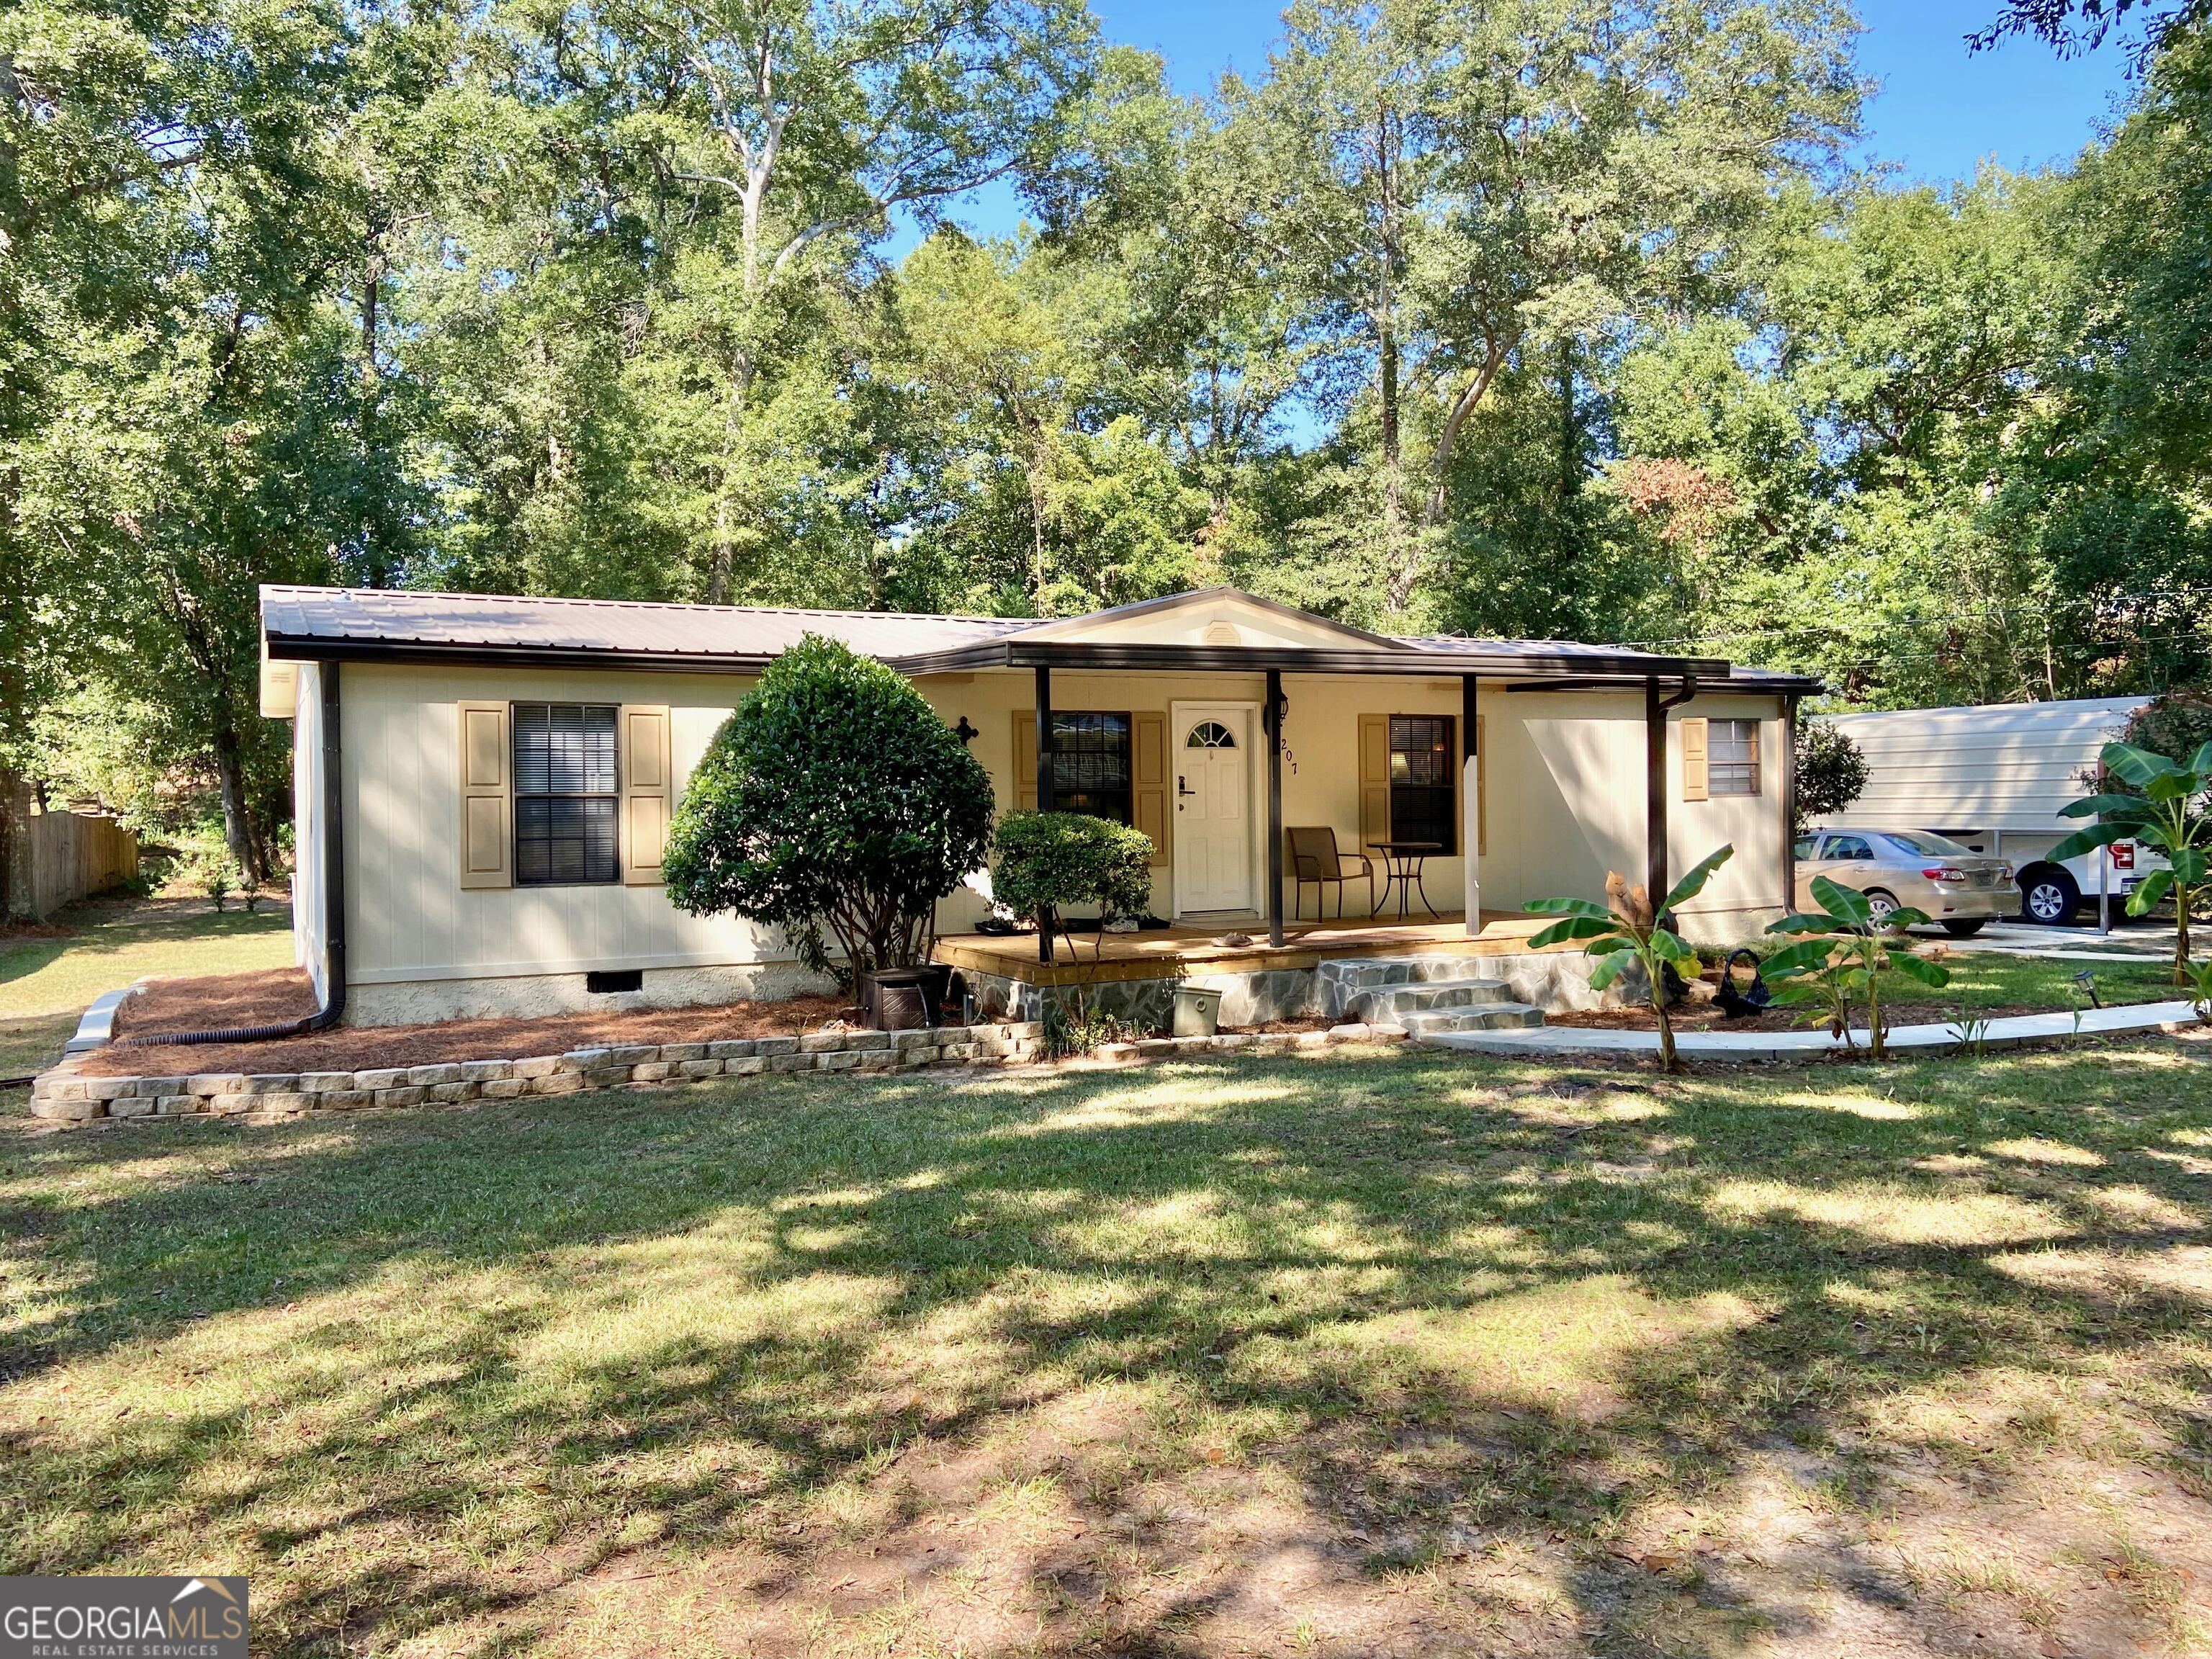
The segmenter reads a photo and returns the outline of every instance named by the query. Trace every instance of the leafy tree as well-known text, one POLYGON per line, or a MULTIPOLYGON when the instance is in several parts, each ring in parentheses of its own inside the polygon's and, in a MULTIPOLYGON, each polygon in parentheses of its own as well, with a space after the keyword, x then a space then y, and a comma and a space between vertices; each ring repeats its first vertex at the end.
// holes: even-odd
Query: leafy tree
POLYGON ((1842 729, 1826 721, 1815 720, 1800 725, 1796 731, 1796 820, 1792 833, 1802 836, 1810 819, 1845 811, 1861 797, 1871 774, 1861 747, 1842 729))
POLYGON ((1618 872, 1607 873, 1606 905, 1566 896, 1534 900, 1525 908, 1537 915, 1561 915, 1566 919, 1540 930, 1531 939, 1531 948, 1541 949, 1553 944, 1583 940, 1586 953, 1599 959, 1589 977, 1593 990, 1602 990, 1632 964, 1641 969, 1659 1037, 1659 1064, 1663 1072, 1680 1070, 1664 981, 1669 966, 1695 975, 1702 971, 1697 955, 1668 925, 1673 913, 1702 891, 1714 872, 1734 855, 1731 844, 1710 855, 1679 880, 1655 909, 1643 884, 1632 885, 1618 872))
POLYGON ((878 969, 913 966, 925 957, 937 903, 984 864, 990 841, 994 798, 988 774, 912 686, 886 666, 836 641, 811 635, 773 662, 717 733, 691 778, 671 824, 663 867, 667 890, 677 906, 696 915, 728 911, 785 929, 812 969, 834 973, 842 985, 878 969), (822 935, 825 927, 840 950, 831 959, 822 935))

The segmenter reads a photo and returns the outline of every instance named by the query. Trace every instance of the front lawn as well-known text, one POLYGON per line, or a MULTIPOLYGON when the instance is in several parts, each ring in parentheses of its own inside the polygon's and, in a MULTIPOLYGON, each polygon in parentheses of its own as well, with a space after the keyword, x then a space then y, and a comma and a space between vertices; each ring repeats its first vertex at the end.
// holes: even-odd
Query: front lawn
POLYGON ((0 1437, 9 1462, 0 1571, 250 1573, 258 1654, 930 1653, 2101 1654, 2202 1651, 2212 1638, 2212 1094, 2203 1047, 2170 1042, 1964 1061, 1657 1078, 1437 1054, 1365 1052, 988 1078, 794 1079, 253 1127, 202 1121, 10 1136, 0 1145, 0 1437))

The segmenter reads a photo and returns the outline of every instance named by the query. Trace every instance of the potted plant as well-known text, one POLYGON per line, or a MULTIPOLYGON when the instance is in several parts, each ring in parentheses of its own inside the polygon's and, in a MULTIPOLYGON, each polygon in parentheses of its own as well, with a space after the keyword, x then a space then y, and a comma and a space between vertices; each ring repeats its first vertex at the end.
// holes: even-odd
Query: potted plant
POLYGON ((730 912, 782 928, 810 969, 828 973, 874 1011, 874 976, 921 968, 934 942, 935 905, 984 862, 990 843, 994 800, 983 767, 907 680, 836 641, 810 635, 775 660, 720 728, 690 781, 670 827, 662 869, 672 902, 692 915, 730 912))
POLYGON ((1152 842, 1141 831, 1104 819, 1079 813, 1022 811, 1009 814, 1000 822, 995 841, 998 860, 992 880, 996 900, 1038 927, 1048 961, 1051 938, 1062 913, 1070 906, 1089 904, 1098 908, 1101 932, 1097 949, 1103 950, 1104 923, 1143 914, 1150 901, 1152 842))

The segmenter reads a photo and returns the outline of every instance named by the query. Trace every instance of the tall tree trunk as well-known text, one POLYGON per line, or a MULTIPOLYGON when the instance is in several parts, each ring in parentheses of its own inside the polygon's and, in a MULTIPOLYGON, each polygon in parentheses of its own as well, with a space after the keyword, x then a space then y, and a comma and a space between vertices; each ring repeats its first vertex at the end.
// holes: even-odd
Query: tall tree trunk
POLYGON ((1384 514, 1388 546, 1395 557, 1401 510, 1400 349, 1395 323, 1395 279, 1400 258, 1400 175, 1397 131, 1388 104, 1379 106, 1376 132, 1376 156, 1380 202, 1380 231, 1374 316, 1378 350, 1378 423, 1384 488, 1384 514))
POLYGON ((267 878, 259 846, 253 831, 246 793, 242 744, 227 717, 219 720, 213 737, 227 844, 232 856, 247 880, 258 886, 267 878))

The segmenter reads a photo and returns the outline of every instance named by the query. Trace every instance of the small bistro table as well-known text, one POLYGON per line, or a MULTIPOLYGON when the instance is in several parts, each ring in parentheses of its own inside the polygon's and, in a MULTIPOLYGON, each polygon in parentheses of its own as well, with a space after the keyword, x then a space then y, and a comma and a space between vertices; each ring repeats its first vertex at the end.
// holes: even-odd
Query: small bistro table
POLYGON ((1379 915, 1388 902, 1392 882, 1397 883, 1399 896, 1398 919, 1404 920, 1409 916, 1409 897, 1418 889, 1421 903, 1432 917, 1441 916, 1427 898, 1421 874, 1427 856, 1442 852, 1442 843, 1432 842, 1393 842, 1375 843, 1385 860, 1382 898, 1374 913, 1379 915))

